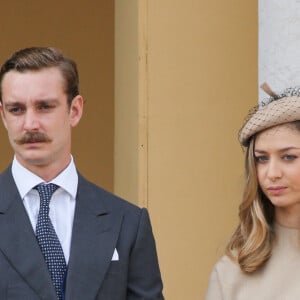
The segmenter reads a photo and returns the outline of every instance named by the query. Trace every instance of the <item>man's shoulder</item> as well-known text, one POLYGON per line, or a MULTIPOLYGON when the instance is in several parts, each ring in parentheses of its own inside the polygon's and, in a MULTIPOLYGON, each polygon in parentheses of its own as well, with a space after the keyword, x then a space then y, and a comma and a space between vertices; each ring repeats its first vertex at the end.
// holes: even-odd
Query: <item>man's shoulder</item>
POLYGON ((0 185, 3 184, 7 184, 8 182, 13 180, 11 169, 11 165, 9 166, 4 170, 1 170, 0 173, 0 185))
POLYGON ((102 201, 105 206, 110 208, 113 209, 124 210, 133 212, 138 213, 140 213, 141 209, 141 208, 134 204, 113 193, 94 183, 90 181, 81 175, 79 173, 78 192, 82 193, 86 195, 90 198, 96 199, 96 201, 102 201))

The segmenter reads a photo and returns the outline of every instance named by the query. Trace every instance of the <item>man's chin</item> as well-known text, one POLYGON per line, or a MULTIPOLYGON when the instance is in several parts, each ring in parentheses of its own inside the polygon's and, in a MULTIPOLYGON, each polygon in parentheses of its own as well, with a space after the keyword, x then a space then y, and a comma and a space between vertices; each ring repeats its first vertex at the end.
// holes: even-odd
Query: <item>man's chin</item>
POLYGON ((36 156, 30 155, 32 156, 18 156, 17 154, 17 158, 18 160, 23 166, 28 167, 32 166, 33 167, 42 167, 46 165, 47 165, 47 159, 44 157, 36 156))

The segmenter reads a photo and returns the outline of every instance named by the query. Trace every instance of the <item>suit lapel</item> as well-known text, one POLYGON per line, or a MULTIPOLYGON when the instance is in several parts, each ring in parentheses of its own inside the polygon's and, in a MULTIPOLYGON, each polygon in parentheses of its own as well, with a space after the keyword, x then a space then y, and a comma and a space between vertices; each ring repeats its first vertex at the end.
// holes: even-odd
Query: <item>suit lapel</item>
POLYGON ((23 279, 34 291, 44 299, 51 300, 56 298, 55 291, 52 284, 50 276, 37 242, 30 222, 23 204, 12 177, 10 167, 2 175, 0 179, 0 250, 23 279))
POLYGON ((70 258, 69 263, 66 290, 66 300, 82 300, 83 294, 86 299, 94 299, 103 281, 106 272, 110 264, 116 245, 122 221, 122 215, 118 213, 113 213, 104 205, 100 194, 95 192, 95 188, 93 187, 80 176, 76 204, 75 216, 74 220, 70 258))

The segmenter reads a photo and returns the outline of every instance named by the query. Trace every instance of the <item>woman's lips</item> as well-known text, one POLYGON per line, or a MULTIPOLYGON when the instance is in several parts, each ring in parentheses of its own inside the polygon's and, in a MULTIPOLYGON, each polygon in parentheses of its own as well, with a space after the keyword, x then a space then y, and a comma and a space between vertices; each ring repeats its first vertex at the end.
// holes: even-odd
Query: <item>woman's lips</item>
POLYGON ((286 187, 282 186, 271 186, 273 187, 268 187, 267 190, 269 194, 275 195, 279 195, 283 193, 285 191, 286 187))

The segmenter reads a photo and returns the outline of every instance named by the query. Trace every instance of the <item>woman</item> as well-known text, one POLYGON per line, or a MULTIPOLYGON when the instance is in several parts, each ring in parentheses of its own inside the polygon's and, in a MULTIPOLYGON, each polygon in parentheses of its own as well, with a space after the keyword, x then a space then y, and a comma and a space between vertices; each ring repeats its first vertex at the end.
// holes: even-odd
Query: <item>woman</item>
POLYGON ((239 134, 239 140, 242 146, 246 147, 246 157, 245 161, 246 173, 246 180, 243 197, 239 209, 240 222, 226 248, 226 253, 215 266, 211 274, 206 300, 277 300, 287 300, 300 299, 300 178, 300 87, 290 88, 278 95, 274 94, 265 83, 263 87, 271 97, 250 113, 239 134))

